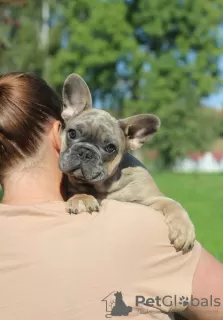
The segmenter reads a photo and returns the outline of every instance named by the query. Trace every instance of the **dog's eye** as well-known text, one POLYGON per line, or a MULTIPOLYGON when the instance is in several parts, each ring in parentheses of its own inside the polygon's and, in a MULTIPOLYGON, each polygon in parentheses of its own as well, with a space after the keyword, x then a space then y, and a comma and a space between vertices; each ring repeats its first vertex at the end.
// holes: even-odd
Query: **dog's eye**
POLYGON ((109 153, 112 153, 116 151, 116 147, 113 143, 109 143, 105 148, 105 151, 109 153))
POLYGON ((68 137, 71 139, 75 139, 76 137, 76 131, 74 129, 70 129, 68 132, 68 137))

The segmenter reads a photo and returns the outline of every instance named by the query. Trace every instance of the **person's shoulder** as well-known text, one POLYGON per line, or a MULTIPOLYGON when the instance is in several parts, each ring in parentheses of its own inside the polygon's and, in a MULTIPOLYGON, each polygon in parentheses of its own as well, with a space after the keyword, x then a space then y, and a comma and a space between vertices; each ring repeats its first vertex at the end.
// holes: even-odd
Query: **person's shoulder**
POLYGON ((107 199, 102 201, 101 206, 101 212, 103 212, 103 214, 115 216, 113 215, 119 215, 121 219, 122 218, 135 219, 144 219, 148 220, 153 219, 155 222, 155 220, 160 223, 160 222, 164 222, 164 217, 162 213, 162 212, 155 210, 151 207, 135 203, 127 202, 122 202, 114 200, 107 200, 107 199))
POLYGON ((142 205, 134 203, 121 202, 113 200, 102 200, 101 215, 106 219, 107 225, 116 225, 117 223, 119 229, 122 228, 126 235, 129 231, 134 229, 134 233, 137 237, 140 233, 141 238, 143 238, 143 234, 147 238, 149 233, 156 238, 160 238, 160 234, 168 242, 168 228, 165 222, 163 214, 159 211, 157 211, 147 206, 142 205))

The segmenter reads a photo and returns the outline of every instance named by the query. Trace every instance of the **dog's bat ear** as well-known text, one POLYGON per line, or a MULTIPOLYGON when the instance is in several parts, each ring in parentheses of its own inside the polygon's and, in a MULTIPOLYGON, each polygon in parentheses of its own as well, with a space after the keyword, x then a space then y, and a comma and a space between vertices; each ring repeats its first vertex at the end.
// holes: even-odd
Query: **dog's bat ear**
POLYGON ((130 150, 135 150, 139 148, 155 133, 159 130, 160 124, 160 120, 157 116, 150 114, 141 114, 143 115, 138 115, 130 117, 125 119, 119 120, 120 125, 126 137, 127 143, 127 149, 130 150))
POLYGON ((88 109, 92 107, 92 99, 90 91, 86 83, 83 79, 82 77, 77 74, 70 74, 66 79, 64 83, 62 94, 63 101, 63 105, 62 118, 67 122, 73 115, 77 115, 83 111, 88 109))

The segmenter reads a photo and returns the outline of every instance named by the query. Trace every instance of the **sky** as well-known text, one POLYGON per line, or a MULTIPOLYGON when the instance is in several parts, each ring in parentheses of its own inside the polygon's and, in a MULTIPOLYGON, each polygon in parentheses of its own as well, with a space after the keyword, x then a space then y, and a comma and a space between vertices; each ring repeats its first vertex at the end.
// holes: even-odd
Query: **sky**
POLYGON ((214 94, 209 97, 210 98, 204 99, 204 105, 209 107, 221 110, 223 110, 223 90, 220 90, 222 91, 217 94, 214 94))

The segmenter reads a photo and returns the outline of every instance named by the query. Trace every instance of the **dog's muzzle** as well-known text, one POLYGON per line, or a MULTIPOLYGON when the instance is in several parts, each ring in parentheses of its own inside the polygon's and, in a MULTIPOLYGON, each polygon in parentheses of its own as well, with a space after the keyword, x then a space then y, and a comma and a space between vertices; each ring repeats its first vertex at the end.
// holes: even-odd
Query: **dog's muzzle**
POLYGON ((93 159, 94 157, 97 158, 97 155, 95 150, 93 150, 93 148, 83 146, 79 146, 76 151, 78 156, 80 160, 80 161, 87 162, 93 159))
POLYGON ((98 181, 104 178, 104 171, 103 164, 99 150, 94 146, 89 144, 77 143, 63 152, 61 153, 59 163, 60 168, 64 173, 72 175, 82 179, 98 181))

